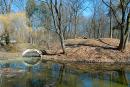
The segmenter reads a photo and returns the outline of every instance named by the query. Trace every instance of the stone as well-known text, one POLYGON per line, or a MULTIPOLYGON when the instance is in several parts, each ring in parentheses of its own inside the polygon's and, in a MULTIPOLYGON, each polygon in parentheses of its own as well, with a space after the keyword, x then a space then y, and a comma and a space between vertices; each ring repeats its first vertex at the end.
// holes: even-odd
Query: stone
POLYGON ((44 50, 40 50, 42 53, 42 55, 47 55, 47 52, 44 50))
POLYGON ((0 76, 8 78, 11 78, 23 76, 25 71, 23 70, 17 70, 10 68, 2 68, 4 69, 0 69, 0 76))
POLYGON ((22 53, 23 58, 24 57, 41 57, 42 56, 42 52, 40 50, 34 49, 28 49, 26 50, 22 53))
POLYGON ((24 61, 23 59, 24 64, 27 64, 25 65, 30 66, 38 64, 41 62, 43 52, 39 50, 35 49, 29 49, 25 50, 22 54, 24 61))

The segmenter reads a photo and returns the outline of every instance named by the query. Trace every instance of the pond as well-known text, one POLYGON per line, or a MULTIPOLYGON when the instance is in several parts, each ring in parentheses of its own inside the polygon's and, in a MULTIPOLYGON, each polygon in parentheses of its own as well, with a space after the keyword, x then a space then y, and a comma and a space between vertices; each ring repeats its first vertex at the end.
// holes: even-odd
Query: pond
POLYGON ((115 65, 107 64, 109 65, 101 64, 87 64, 82 66, 83 65, 79 64, 65 64, 57 63, 49 61, 44 61, 36 65, 32 66, 28 66, 25 64, 20 60, 0 60, 0 87, 130 87, 130 69, 129 65, 115 65), (80 65, 80 68, 77 67, 79 67, 80 65), (82 67, 82 70, 81 68, 82 67))

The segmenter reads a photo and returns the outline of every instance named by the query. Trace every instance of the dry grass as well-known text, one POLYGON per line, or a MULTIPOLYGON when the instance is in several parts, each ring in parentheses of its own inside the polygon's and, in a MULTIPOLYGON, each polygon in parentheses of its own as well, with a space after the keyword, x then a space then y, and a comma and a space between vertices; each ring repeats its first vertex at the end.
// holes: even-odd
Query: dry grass
POLYGON ((119 43, 119 40, 118 39, 102 38, 98 40, 97 40, 90 39, 82 40, 81 39, 74 43, 78 46, 76 47, 71 47, 70 49, 69 44, 70 46, 69 40, 67 44, 66 42, 67 45, 69 43, 67 51, 67 56, 70 58, 76 58, 80 60, 91 60, 97 62, 115 62, 120 61, 122 62, 128 60, 128 59, 130 56, 130 48, 129 50, 130 44, 128 44, 128 48, 124 51, 126 52, 121 52, 117 50, 116 49, 119 43))
POLYGON ((43 56, 49 59, 55 60, 59 60, 62 61, 60 60, 73 61, 78 61, 95 62, 129 62, 130 54, 130 44, 128 44, 127 49, 123 52, 116 50, 117 47, 119 43, 119 40, 118 39, 103 38, 95 40, 93 39, 69 39, 65 41, 66 47, 66 55, 61 55, 63 54, 52 56, 43 56))
MULTIPOLYGON (((47 60, 51 60, 60 61, 74 61, 78 62, 78 61, 95 62, 126 62, 130 62, 129 57, 130 59, 130 43, 128 43, 127 48, 124 52, 123 52, 116 50, 117 45, 118 47, 119 41, 118 39, 102 38, 100 39, 95 40, 93 39, 69 39, 65 41, 66 47, 66 54, 59 54, 61 51, 59 44, 57 44, 57 43, 50 46, 50 50, 45 50, 51 55, 44 55, 43 58, 47 60)), ((6 55, 7 58, 15 56, 20 56, 20 55, 24 50, 32 48, 43 50, 42 49, 44 50, 44 46, 39 46, 26 43, 22 43, 20 44, 16 44, 12 46, 9 46, 13 49, 7 52, 0 52, 0 57, 2 57, 6 55)))

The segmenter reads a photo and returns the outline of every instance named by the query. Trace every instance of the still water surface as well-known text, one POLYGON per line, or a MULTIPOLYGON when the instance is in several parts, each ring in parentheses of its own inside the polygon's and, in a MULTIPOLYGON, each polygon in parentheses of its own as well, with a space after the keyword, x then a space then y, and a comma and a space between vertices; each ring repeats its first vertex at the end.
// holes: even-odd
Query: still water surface
POLYGON ((71 64, 71 66, 69 65, 62 64, 50 62, 42 62, 39 64, 31 67, 27 66, 21 61, 14 60, 8 61, 6 61, 0 60, 0 72, 5 72, 4 75, 3 73, 0 74, 0 87, 130 87, 130 70, 129 65, 127 65, 120 69, 120 67, 115 65, 109 66, 108 69, 104 69, 100 68, 106 65, 102 64, 103 65, 96 64, 98 65, 87 64, 84 70, 83 71, 77 68, 75 65, 71 64), (7 70, 3 71, 1 71, 5 69, 10 69, 7 71, 7 70), (8 72, 8 74, 5 74, 7 72, 8 72), (113 66, 114 68, 114 69, 112 68, 113 66), (14 70, 14 72, 11 71, 14 70))

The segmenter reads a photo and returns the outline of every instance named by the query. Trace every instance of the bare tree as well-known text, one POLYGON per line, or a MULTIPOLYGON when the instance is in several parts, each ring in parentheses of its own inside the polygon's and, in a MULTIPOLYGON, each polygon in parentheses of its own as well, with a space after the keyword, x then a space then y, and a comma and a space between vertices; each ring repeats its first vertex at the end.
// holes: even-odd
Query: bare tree
POLYGON ((0 13, 3 14, 7 14, 11 12, 11 8, 13 1, 14 0, 0 0, 0 13))
POLYGON ((85 10, 86 10, 87 7, 84 7, 84 5, 86 1, 84 0, 70 0, 69 3, 72 13, 71 12, 72 17, 71 15, 72 19, 73 21, 74 19, 74 39, 76 37, 77 31, 77 26, 79 18, 78 20, 78 18, 81 13, 85 10))
POLYGON ((53 0, 49 0, 51 1, 47 2, 50 9, 53 20, 53 23, 56 30, 55 31, 58 35, 59 36, 62 50, 63 55, 65 53, 65 49, 64 40, 62 26, 62 10, 63 12, 62 8, 63 4, 62 5, 62 0, 60 0, 59 4, 57 0, 54 0, 54 3, 53 0))
MULTIPOLYGON (((11 6, 12 6, 13 0, 0 0, 0 12, 1 14, 5 15, 5 14, 9 14, 11 12, 11 6)), ((5 38, 5 42, 8 45, 10 41, 10 39, 9 40, 10 36, 7 27, 8 27, 8 24, 6 24, 7 22, 3 24, 7 26, 4 26, 5 29, 4 30, 5 30, 4 34, 1 37, 4 37, 5 38), (3 36, 4 35, 4 36, 3 36)))
MULTIPOLYGON (((109 15, 110 19, 110 35, 109 35, 111 39, 112 37, 112 13, 111 8, 109 10, 110 17, 109 15)), ((110 0, 110 8, 111 6, 112 8, 112 1, 110 0)))
POLYGON ((128 33, 129 35, 128 31, 129 33, 129 27, 127 27, 126 28, 126 24, 128 26, 129 24, 129 22, 130 9, 128 5, 129 5, 129 0, 118 0, 118 6, 117 4, 118 10, 113 8, 103 0, 102 1, 103 3, 110 8, 118 25, 120 30, 120 42, 118 48, 118 50, 122 50, 121 51, 125 50, 126 46, 126 43, 128 39, 128 33), (119 19, 119 17, 117 15, 118 12, 120 12, 119 15, 121 15, 121 19, 119 19), (126 17, 127 15, 127 19, 128 21, 126 21, 126 17))

